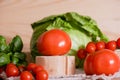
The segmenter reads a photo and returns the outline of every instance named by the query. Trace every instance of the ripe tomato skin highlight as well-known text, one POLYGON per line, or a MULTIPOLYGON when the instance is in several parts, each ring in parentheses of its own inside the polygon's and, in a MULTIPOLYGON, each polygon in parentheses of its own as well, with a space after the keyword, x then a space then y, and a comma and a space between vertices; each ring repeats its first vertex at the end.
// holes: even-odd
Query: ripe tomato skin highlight
POLYGON ((117 47, 120 48, 120 38, 118 38, 117 41, 117 47))
POLYGON ((100 50, 105 48, 105 42, 101 41, 100 41, 96 43, 96 50, 100 50))
POLYGON ((6 72, 7 77, 16 76, 20 75, 19 74, 19 70, 15 64, 11 63, 9 63, 6 68, 5 72, 6 72))
POLYGON ((89 42, 86 47, 86 51, 89 53, 91 53, 95 52, 96 48, 96 46, 94 42, 89 42))
POLYGON ((20 80, 33 80, 33 75, 28 71, 23 71, 20 75, 20 80))
POLYGON ((68 34, 65 32, 59 29, 53 29, 45 32, 41 35, 40 36, 38 39, 37 43, 37 47, 40 54, 47 56, 62 55, 66 54, 70 49, 71 47, 71 40, 68 34))
POLYGON ((112 40, 113 41, 108 41, 110 42, 106 43, 106 49, 109 49, 114 51, 115 50, 117 46, 116 41, 112 40))
POLYGON ((96 75, 105 74, 106 75, 113 74, 118 71, 119 71, 120 67, 120 60, 118 56, 111 50, 106 49, 102 49, 102 50, 97 51, 90 56, 87 57, 84 64, 84 69, 86 74, 98 74, 96 75))
POLYGON ((36 74, 36 78, 35 76, 36 79, 34 80, 48 80, 48 73, 44 70, 40 70, 42 71, 38 71, 36 74))

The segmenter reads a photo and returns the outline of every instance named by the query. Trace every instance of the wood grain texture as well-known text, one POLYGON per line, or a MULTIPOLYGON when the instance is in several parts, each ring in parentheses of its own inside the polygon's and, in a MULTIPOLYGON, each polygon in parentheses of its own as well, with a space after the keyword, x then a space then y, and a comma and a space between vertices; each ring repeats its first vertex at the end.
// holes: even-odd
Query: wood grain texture
POLYGON ((90 16, 95 19, 100 27, 100 29, 104 31, 111 39, 116 39, 120 34, 120 0, 0 0, 0 34, 5 36, 8 40, 9 43, 10 39, 16 35, 20 35, 22 38, 25 45, 23 50, 29 52, 29 45, 32 34, 32 32, 31 23, 32 23, 43 18, 43 17, 51 15, 63 13, 71 11, 74 11, 79 13, 82 15, 86 15, 90 16))
POLYGON ((46 71, 47 69, 47 71, 49 75, 49 76, 54 77, 60 76, 64 76, 68 75, 67 76, 76 74, 75 73, 75 56, 36 56, 36 60, 35 61, 37 62, 34 62, 38 65, 42 65, 45 69, 46 71))

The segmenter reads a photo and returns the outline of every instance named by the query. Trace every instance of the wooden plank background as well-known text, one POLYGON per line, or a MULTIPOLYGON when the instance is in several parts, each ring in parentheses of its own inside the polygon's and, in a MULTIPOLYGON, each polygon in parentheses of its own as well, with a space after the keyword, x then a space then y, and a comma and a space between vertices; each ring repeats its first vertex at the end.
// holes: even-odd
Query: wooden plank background
POLYGON ((11 39, 11 38, 15 36, 16 35, 20 35, 22 38, 25 45, 23 50, 29 52, 29 45, 32 33, 31 23, 32 23, 43 18, 43 17, 51 15, 63 13, 73 11, 77 12, 82 15, 86 15, 90 16, 97 21, 98 25, 101 27, 98 27, 106 33, 110 38, 111 39, 115 39, 119 37, 120 33, 120 0, 0 0, 0 35, 4 35, 7 39, 8 43, 11 39))

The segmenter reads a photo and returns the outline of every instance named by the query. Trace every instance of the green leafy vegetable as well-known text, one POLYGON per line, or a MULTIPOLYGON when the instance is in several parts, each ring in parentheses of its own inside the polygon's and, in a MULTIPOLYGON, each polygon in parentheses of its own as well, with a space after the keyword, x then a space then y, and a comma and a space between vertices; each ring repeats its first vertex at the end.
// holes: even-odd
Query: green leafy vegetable
MULTIPOLYGON (((78 14, 78 13, 73 12, 69 12, 64 14, 59 15, 55 15, 43 18, 43 19, 33 23, 32 25, 31 23, 31 25, 33 29, 33 34, 32 36, 30 45, 31 53, 33 57, 34 60, 35 56, 40 55, 38 52, 37 48, 36 47, 36 42, 38 38, 43 32, 53 29, 58 28, 56 29, 60 29, 66 32, 70 37, 72 41, 72 45, 71 49, 68 53, 67 55, 72 55, 76 56, 77 51, 78 51, 79 48, 84 48, 87 44, 88 42, 93 41, 102 40, 106 42, 108 41, 108 39, 101 31, 98 27, 97 23, 91 18, 88 16, 83 16, 78 14)), ((76 57, 76 67, 80 67, 82 62, 84 61, 80 62, 80 59, 79 61, 77 57, 76 57)))
POLYGON ((10 63, 10 55, 4 53, 0 53, 0 66, 3 66, 9 63, 10 63))
POLYGON ((17 65, 26 65, 27 63, 26 58, 26 54, 22 52, 23 45, 22 38, 21 40, 20 36, 16 35, 9 44, 10 45, 7 45, 6 40, 3 36, 0 35, 0 67, 5 65, 11 62, 17 65))
POLYGON ((26 57, 25 53, 21 52, 15 52, 13 56, 21 60, 25 60, 26 58, 26 57))
POLYGON ((8 46, 6 43, 6 39, 2 36, 0 34, 0 52, 8 52, 9 51, 9 47, 8 46))
POLYGON ((19 61, 20 60, 16 57, 12 56, 11 61, 12 63, 17 64, 19 61))
POLYGON ((23 43, 20 37, 20 35, 19 37, 18 35, 14 37, 9 45, 10 45, 10 50, 13 52, 20 52, 21 51, 23 47, 23 43))

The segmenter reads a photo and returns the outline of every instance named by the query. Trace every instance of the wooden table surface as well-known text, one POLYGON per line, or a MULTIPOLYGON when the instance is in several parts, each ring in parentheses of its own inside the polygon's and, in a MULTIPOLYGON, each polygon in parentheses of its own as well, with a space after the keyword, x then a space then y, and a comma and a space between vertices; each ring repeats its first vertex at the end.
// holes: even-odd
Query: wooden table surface
POLYGON ((98 25, 101 27, 98 27, 106 33, 110 38, 111 39, 115 39, 118 37, 120 37, 120 0, 0 0, 0 35, 2 35, 6 37, 9 43, 10 39, 16 35, 20 35, 22 38, 25 45, 24 46, 24 51, 29 51, 29 45, 32 33, 31 23, 32 23, 43 18, 43 17, 55 14, 58 14, 73 11, 77 12, 82 15, 86 15, 90 16, 97 21, 98 25))

